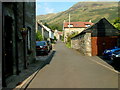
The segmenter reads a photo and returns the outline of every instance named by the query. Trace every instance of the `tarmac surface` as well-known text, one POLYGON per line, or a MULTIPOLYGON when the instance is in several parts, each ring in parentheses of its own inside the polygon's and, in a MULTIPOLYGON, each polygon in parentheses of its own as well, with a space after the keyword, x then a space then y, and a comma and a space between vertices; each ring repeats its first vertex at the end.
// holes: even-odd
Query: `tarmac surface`
POLYGON ((50 59, 46 61, 47 65, 39 71, 38 72, 34 78, 29 84, 27 88, 118 88, 119 86, 119 72, 115 70, 114 69, 113 67, 102 60, 100 58, 96 57, 91 57, 85 56, 74 50, 68 48, 60 41, 59 40, 55 46, 55 50, 54 50, 52 55, 50 59))

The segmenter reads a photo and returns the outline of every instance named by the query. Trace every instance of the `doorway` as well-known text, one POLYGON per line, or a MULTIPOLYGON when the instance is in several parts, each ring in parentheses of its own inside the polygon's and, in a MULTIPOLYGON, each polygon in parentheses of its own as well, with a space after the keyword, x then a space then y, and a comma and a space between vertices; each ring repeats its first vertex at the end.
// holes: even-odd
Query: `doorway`
POLYGON ((5 16, 4 18, 4 22, 3 26, 4 24, 3 29, 4 27, 3 36, 3 63, 4 65, 3 66, 4 70, 3 68, 3 72, 5 76, 6 77, 7 77, 13 74, 13 49, 12 51, 13 43, 12 35, 13 31, 12 26, 13 21, 12 17, 8 16, 5 16))

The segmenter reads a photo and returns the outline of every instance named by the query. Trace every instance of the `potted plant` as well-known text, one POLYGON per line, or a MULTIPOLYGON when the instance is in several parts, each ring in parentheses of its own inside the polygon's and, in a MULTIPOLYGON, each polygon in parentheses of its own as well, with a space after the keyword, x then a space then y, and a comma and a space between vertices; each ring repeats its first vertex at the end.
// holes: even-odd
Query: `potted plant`
POLYGON ((21 28, 21 33, 23 37, 24 38, 25 38, 28 32, 27 28, 21 28))

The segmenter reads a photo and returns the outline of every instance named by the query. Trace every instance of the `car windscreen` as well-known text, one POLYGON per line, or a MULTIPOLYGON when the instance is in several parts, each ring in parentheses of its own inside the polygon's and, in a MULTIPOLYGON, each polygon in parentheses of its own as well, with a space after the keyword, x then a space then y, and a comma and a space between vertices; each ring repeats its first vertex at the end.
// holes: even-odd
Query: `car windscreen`
POLYGON ((43 46, 47 44, 44 42, 36 42, 36 46, 43 46))
POLYGON ((115 52, 120 52, 120 50, 116 50, 115 52))
POLYGON ((120 50, 116 50, 115 52, 112 52, 116 54, 120 53, 120 50))

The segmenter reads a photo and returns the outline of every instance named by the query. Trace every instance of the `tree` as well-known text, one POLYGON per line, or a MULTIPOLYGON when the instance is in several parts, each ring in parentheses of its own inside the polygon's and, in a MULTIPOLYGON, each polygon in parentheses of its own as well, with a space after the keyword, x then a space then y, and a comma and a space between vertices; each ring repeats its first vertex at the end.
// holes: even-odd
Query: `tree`
POLYGON ((71 38, 78 34, 78 32, 73 32, 70 34, 68 34, 67 38, 67 42, 66 43, 67 47, 71 48, 71 38))
POLYGON ((42 41, 43 40, 42 35, 39 30, 38 32, 37 30, 36 37, 36 41, 42 41))
POLYGON ((115 27, 116 28, 119 30, 120 30, 120 17, 116 18, 113 22, 113 24, 115 27))
POLYGON ((51 28, 45 21, 44 25, 51 29, 51 28))

